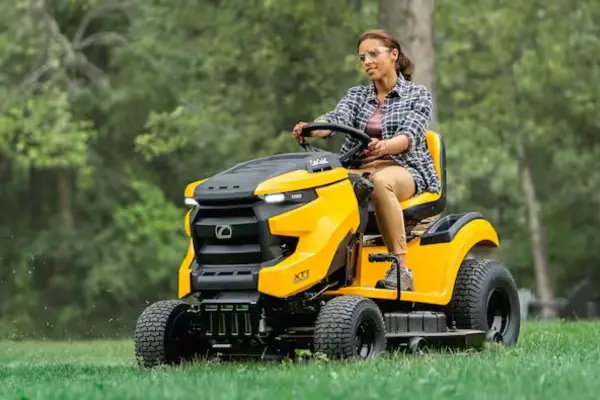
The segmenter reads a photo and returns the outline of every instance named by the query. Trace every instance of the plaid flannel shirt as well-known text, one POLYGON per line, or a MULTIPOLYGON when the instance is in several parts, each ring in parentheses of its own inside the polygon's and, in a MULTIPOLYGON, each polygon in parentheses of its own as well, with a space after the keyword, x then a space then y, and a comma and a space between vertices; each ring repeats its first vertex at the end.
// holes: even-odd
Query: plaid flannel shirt
MULTIPOLYGON (((406 135, 409 139, 408 149, 401 153, 391 155, 392 159, 411 173, 415 181, 417 193, 425 191, 439 193, 441 189, 440 183, 436 173, 432 158, 427 146, 425 134, 432 109, 432 94, 423 86, 410 82, 400 76, 395 86, 385 98, 382 108, 382 139, 387 140, 401 134, 406 135)), ((367 122, 376 110, 377 100, 374 84, 358 86, 349 89, 333 110, 318 118, 317 121, 335 123, 353 127, 363 132, 366 130, 367 122)), ((339 153, 344 154, 360 142, 347 135, 339 153)), ((332 132, 329 137, 334 136, 336 132, 332 132)))

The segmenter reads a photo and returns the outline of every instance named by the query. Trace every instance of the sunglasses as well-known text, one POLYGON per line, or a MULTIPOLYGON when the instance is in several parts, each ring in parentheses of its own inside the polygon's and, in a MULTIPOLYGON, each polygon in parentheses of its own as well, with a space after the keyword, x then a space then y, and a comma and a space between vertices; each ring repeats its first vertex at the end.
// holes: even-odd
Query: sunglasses
POLYGON ((360 54, 359 53, 359 58, 361 62, 365 62, 367 57, 371 58, 372 59, 377 59, 381 54, 385 52, 389 52, 391 49, 383 47, 379 47, 367 51, 366 53, 360 54))

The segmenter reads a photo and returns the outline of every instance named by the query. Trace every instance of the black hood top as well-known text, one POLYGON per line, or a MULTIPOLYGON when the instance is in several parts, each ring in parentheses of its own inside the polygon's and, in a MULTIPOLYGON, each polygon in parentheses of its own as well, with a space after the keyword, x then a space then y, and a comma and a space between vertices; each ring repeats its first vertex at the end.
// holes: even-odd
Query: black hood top
POLYGON ((200 204, 220 203, 229 201, 252 200, 256 199, 254 192, 259 184, 269 179, 298 170, 304 170, 313 173, 334 169, 342 166, 336 153, 324 152, 303 152, 301 153, 291 153, 267 157, 244 162, 236 165, 209 178, 195 188, 194 197, 200 204))

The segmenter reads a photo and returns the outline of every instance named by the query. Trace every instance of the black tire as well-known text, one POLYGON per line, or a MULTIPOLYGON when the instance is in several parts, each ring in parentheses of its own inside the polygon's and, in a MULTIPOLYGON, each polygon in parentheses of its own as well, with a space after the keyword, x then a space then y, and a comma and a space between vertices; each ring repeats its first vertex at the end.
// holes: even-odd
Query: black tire
POLYGON ((139 367, 151 368, 162 364, 169 365, 174 365, 190 360, 206 347, 194 336, 193 325, 195 314, 188 312, 192 305, 178 300, 166 300, 153 303, 144 310, 138 319, 135 332, 135 352, 139 367))
POLYGON ((451 303, 451 319, 455 321, 457 328, 482 330, 488 332, 492 330, 498 331, 502 336, 503 345, 512 345, 517 343, 520 331, 520 309, 518 291, 516 284, 512 275, 502 264, 495 260, 466 259, 462 262, 458 274, 451 303))
POLYGON ((386 350, 386 342, 385 327, 383 317, 378 307, 372 300, 357 296, 339 296, 330 300, 321 308, 316 321, 314 337, 314 352, 326 354, 329 358, 370 359, 386 350))
POLYGON ((430 352, 429 349, 428 344, 425 338, 421 337, 413 337, 409 340, 408 345, 408 349, 411 354, 415 354, 420 355, 427 354, 430 352))

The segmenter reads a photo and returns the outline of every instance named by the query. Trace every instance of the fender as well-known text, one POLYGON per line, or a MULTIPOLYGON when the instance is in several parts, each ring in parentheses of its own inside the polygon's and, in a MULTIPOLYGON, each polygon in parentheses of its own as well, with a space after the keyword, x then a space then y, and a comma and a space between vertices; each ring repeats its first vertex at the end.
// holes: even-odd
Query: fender
POLYGON ((407 263, 414 269, 416 292, 403 298, 414 301, 445 305, 451 300, 458 271, 467 254, 475 247, 484 247, 499 248, 498 234, 491 224, 478 211, 462 214, 453 214, 445 216, 432 225, 421 237, 409 244, 407 255, 407 263))
MULTIPOLYGON (((483 230, 478 233, 487 236, 481 238, 486 246, 499 247, 499 242, 498 235, 489 222, 484 219, 481 213, 477 212, 470 212, 462 214, 451 214, 442 218, 429 227, 429 229, 422 234, 420 242, 420 246, 442 243, 448 243, 453 241, 457 236, 461 230, 465 228, 469 224, 474 221, 482 220, 487 223, 487 229, 482 226, 483 230)), ((473 227, 478 225, 469 225, 468 229, 474 229, 473 227)))

